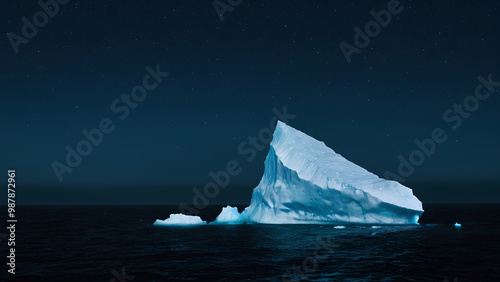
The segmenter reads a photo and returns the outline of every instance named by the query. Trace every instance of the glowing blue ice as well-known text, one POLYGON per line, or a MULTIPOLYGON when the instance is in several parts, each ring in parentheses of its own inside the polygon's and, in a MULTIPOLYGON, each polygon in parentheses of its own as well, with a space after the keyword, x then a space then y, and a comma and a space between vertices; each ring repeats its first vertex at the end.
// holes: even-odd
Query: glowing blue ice
MULTIPOLYGON (((422 204, 413 194, 411 189, 396 182, 383 179, 344 158, 321 142, 283 123, 278 121, 266 160, 264 174, 258 186, 254 189, 250 205, 240 214, 237 209, 229 206, 224 208, 213 224, 233 224, 254 223, 277 224, 332 224, 336 225, 359 224, 381 225, 386 224, 417 224, 423 211, 422 204)), ((196 224, 203 224, 200 218, 196 219, 185 217, 178 220, 196 224)))
POLYGON ((394 181, 390 181, 380 178, 361 167, 349 161, 326 146, 324 142, 319 141, 283 123, 278 121, 268 155, 265 162, 265 169, 264 174, 258 186, 254 189, 250 206, 245 209, 241 215, 247 222, 279 224, 333 224, 342 225, 346 223, 353 224, 418 224, 419 218, 423 212, 422 203, 413 195, 412 190, 394 181))
POLYGON ((173 226, 192 225, 206 225, 207 223, 206 221, 202 221, 201 217, 196 216, 192 216, 181 214, 171 214, 168 219, 162 220, 157 219, 152 225, 169 226, 175 225, 173 226))
POLYGON ((221 213, 218 216, 215 221, 210 223, 211 224, 243 224, 246 220, 241 216, 236 207, 234 207, 228 206, 223 208, 221 213))

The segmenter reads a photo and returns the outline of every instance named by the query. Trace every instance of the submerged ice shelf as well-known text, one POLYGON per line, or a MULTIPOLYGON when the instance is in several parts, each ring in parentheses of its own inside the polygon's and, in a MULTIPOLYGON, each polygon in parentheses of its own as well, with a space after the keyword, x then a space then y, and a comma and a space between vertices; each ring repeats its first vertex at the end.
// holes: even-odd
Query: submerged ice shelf
MULTIPOLYGON (((413 194, 411 189, 393 181, 383 179, 344 158, 321 142, 283 123, 278 121, 266 160, 264 174, 258 186, 254 189, 250 206, 240 213, 233 207, 226 207, 212 224, 241 224, 246 223, 285 224, 418 224, 419 218, 423 212, 422 204, 413 194)), ((165 221, 157 220, 154 225, 179 225, 179 221, 185 220, 186 223, 207 224, 198 217, 175 214, 165 221)))

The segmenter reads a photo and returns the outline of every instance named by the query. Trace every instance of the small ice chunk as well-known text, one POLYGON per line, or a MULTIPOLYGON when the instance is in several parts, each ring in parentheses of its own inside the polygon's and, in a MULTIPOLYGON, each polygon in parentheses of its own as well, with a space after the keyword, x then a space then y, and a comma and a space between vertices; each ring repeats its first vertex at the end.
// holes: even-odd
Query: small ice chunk
POLYGON ((207 223, 208 222, 202 220, 199 216, 193 216, 181 214, 171 214, 167 219, 163 220, 157 219, 154 223, 153 225, 169 225, 173 226, 188 225, 206 225, 207 223))
POLYGON ((210 223, 211 224, 242 224, 245 222, 245 218, 238 211, 237 207, 234 207, 228 206, 223 208, 221 212, 218 216, 215 221, 210 223))
POLYGON ((347 227, 344 226, 334 226, 335 229, 343 229, 347 227))

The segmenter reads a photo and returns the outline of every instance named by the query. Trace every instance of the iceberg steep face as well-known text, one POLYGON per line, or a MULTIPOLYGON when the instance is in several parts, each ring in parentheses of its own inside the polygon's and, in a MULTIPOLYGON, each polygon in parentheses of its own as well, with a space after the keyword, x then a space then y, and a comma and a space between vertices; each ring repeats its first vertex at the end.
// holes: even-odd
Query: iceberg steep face
POLYGON ((348 223, 357 224, 417 224, 419 218, 423 212, 422 203, 413 195, 412 190, 394 181, 382 179, 359 166, 349 161, 329 148, 323 143, 283 123, 278 121, 265 163, 265 172, 258 186, 254 189, 250 206, 246 208, 238 219, 252 223, 285 224, 305 223, 316 224, 343 224, 348 223))

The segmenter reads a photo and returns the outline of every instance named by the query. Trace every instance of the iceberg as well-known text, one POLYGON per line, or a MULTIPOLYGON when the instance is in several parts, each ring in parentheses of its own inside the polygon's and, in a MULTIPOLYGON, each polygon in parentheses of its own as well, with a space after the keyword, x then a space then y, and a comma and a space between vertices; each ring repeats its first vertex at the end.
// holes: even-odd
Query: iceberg
MULTIPOLYGON (((253 191, 250 205, 240 214, 236 208, 228 206, 224 208, 213 224, 238 224, 249 223, 272 224, 330 224, 342 226, 352 224, 382 225, 389 224, 401 225, 417 223, 423 212, 422 203, 413 195, 412 190, 395 181, 383 179, 346 159, 321 142, 278 120, 266 159, 264 174, 259 184, 253 191)), ((191 220, 197 224, 202 220, 198 218, 191 220)))
POLYGON ((253 192, 250 206, 245 209, 241 215, 248 223, 287 224, 334 224, 338 225, 351 224, 417 224, 420 217, 423 212, 422 204, 413 194, 411 189, 402 185, 396 181, 386 180, 349 161, 328 147, 324 143, 313 138, 298 130, 278 121, 266 160, 264 174, 260 182, 253 192))
POLYGON ((222 209, 222 211, 215 220, 209 224, 244 224, 246 220, 238 211, 237 207, 235 207, 227 206, 222 209))
POLYGON ((207 223, 208 222, 202 220, 199 216, 193 216, 181 214, 171 214, 168 219, 162 220, 157 219, 153 224, 153 225, 164 226, 169 226, 196 225, 206 225, 207 223))

